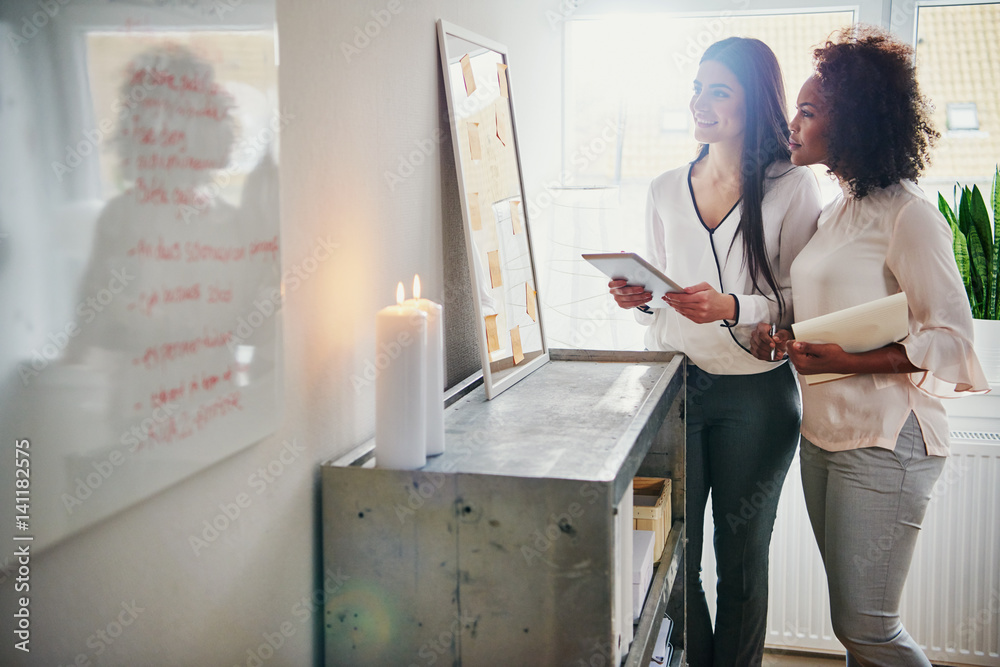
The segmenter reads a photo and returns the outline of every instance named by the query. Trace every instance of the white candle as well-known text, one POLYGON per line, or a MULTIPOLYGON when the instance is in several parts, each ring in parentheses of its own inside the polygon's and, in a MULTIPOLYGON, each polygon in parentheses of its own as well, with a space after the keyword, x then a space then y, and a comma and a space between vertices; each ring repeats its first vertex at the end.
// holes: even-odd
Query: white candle
POLYGON ((403 304, 403 286, 400 282, 397 289, 397 305, 384 308, 376 315, 376 368, 380 371, 376 377, 375 444, 376 463, 379 468, 402 469, 416 469, 426 465, 426 429, 427 415, 425 395, 427 369, 426 346, 428 317, 422 310, 403 304))
POLYGON ((427 314, 427 373, 426 377, 427 417, 426 423, 427 429, 427 456, 441 455, 444 451, 444 409, 443 405, 444 369, 443 306, 428 299, 420 299, 420 285, 419 276, 415 274, 413 286, 414 299, 406 301, 405 305, 417 308, 427 314))

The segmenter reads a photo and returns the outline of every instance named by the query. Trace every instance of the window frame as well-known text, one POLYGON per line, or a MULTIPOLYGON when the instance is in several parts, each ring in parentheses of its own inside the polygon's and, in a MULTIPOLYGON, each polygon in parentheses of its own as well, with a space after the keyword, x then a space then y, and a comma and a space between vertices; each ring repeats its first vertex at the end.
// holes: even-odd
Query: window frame
MULTIPOLYGON (((560 181, 563 187, 589 185, 570 181, 575 178, 568 162, 570 123, 566 122, 569 109, 569 99, 567 69, 567 55, 570 39, 568 27, 569 21, 604 19, 616 16, 642 14, 664 14, 682 18, 746 16, 755 16, 779 13, 788 14, 802 14, 847 11, 853 11, 857 21, 884 26, 889 24, 892 0, 857 0, 851 2, 817 5, 809 0, 766 0, 762 2, 747 0, 678 0, 667 3, 655 0, 563 0, 558 20, 562 23, 560 31, 561 51, 563 58, 561 90, 561 164, 560 181)), ((956 4, 968 4, 957 0, 926 0, 928 5, 952 1, 956 4)), ((997 0, 977 0, 986 3, 997 0)), ((912 3, 920 0, 904 0, 912 3)))
POLYGON ((916 49, 918 25, 917 18, 920 7, 941 7, 975 5, 1000 4, 997 0, 890 0, 890 14, 888 24, 888 29, 916 49))

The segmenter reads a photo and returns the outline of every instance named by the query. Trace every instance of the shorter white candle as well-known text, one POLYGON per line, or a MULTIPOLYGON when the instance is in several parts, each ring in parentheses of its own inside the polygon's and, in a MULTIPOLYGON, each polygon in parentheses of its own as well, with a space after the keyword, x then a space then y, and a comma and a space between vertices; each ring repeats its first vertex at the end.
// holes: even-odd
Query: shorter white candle
POLYGON ((376 314, 376 367, 379 371, 376 378, 375 443, 376 465, 381 468, 400 469, 416 469, 426 465, 426 425, 427 415, 425 394, 427 367, 426 351, 427 339, 427 315, 421 310, 404 304, 403 286, 400 282, 397 289, 397 305, 384 308, 376 314))
POLYGON ((427 456, 443 454, 445 445, 444 432, 444 408, 443 404, 444 374, 443 306, 430 300, 420 298, 420 283, 419 276, 415 274, 413 286, 414 299, 406 301, 405 305, 414 307, 427 314, 427 373, 426 377, 427 417, 427 456))

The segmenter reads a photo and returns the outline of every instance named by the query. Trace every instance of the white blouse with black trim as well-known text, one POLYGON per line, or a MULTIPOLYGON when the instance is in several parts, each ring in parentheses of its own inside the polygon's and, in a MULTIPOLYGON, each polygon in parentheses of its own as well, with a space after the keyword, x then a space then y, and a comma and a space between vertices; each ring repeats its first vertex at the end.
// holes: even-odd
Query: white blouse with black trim
POLYGON ((646 214, 647 259, 683 287, 707 282, 720 292, 735 295, 737 303, 736 321, 696 324, 668 307, 653 310, 650 314, 635 310, 636 321, 649 327, 644 337, 647 349, 684 352, 701 369, 714 374, 752 374, 775 369, 776 363, 755 359, 747 349, 750 333, 759 321, 774 322, 785 328, 793 321, 793 307, 789 271, 792 262, 814 233, 821 206, 817 179, 810 169, 782 161, 768 167, 762 211, 766 250, 772 271, 785 302, 784 316, 778 321, 778 304, 762 277, 757 281, 764 293, 756 292, 745 265, 738 204, 713 230, 705 225, 697 208, 690 182, 691 164, 661 174, 650 185, 646 214))

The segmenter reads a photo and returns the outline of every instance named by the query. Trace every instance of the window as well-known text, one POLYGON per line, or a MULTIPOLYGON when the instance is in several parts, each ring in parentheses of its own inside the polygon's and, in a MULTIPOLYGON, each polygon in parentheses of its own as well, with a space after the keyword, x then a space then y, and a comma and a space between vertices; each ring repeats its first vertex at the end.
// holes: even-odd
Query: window
MULTIPOLYGON (((708 45, 731 35, 758 37, 773 49, 782 67, 789 109, 793 108, 799 88, 811 72, 811 48, 837 29, 851 23, 856 15, 853 9, 819 12, 736 15, 726 11, 710 15, 637 14, 570 19, 565 26, 564 189, 559 195, 546 241, 536 245, 541 277, 548 296, 544 314, 547 336, 552 347, 590 347, 598 349, 643 349, 643 328, 635 325, 631 314, 616 307, 607 294, 607 280, 580 260, 580 253, 625 250, 644 251, 644 213, 648 184, 656 175, 693 159, 696 149, 688 106, 699 59, 708 45)), ((839 189, 829 178, 820 176, 830 199, 839 189)))
POLYGON ((979 130, 979 123, 976 103, 947 103, 947 127, 949 131, 962 130, 966 130, 975 131, 979 130))
POLYGON ((577 184, 612 184, 647 180, 692 158, 696 146, 692 137, 688 104, 699 58, 709 44, 733 35, 759 38, 773 49, 783 69, 787 101, 791 109, 799 88, 811 71, 811 47, 822 42, 831 32, 854 21, 853 10, 814 13, 702 17, 650 16, 569 21, 566 28, 566 117, 565 168, 577 184), (617 137, 615 142, 605 141, 609 134, 617 137))
POLYGON ((934 199, 938 191, 951 202, 955 182, 965 185, 977 184, 987 197, 1000 155, 1000 68, 1000 3, 936 6, 918 6, 916 14, 916 51, 917 73, 922 91, 935 106, 933 118, 936 128, 942 135, 931 151, 931 164, 920 181, 921 187, 934 199))

